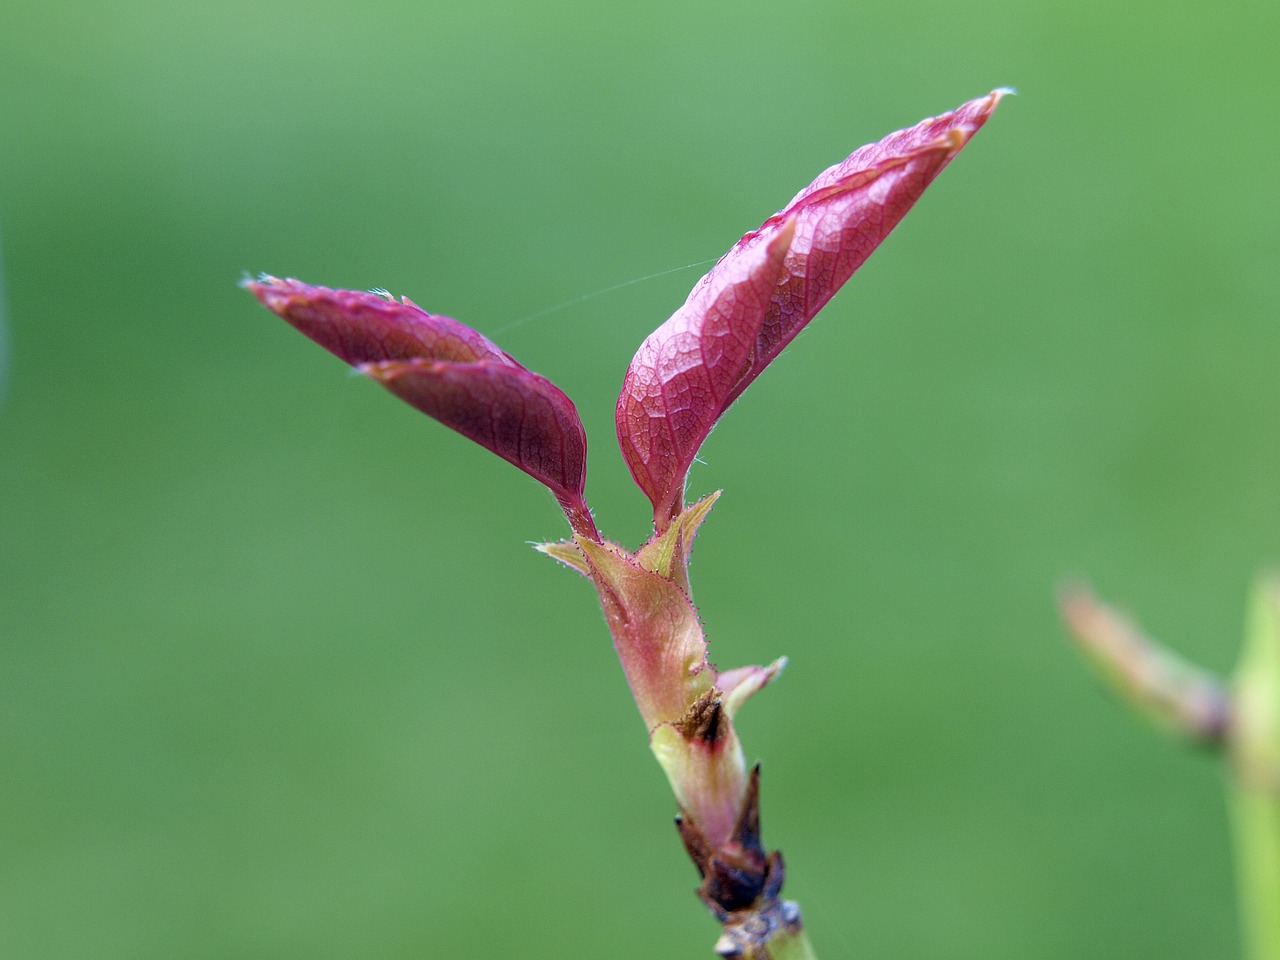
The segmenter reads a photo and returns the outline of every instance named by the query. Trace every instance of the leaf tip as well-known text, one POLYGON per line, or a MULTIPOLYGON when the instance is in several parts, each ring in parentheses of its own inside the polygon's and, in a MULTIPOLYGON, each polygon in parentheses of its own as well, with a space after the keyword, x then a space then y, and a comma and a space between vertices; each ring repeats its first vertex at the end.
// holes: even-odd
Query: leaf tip
POLYGON ((533 549, 577 571, 585 576, 590 576, 590 568, 584 554, 574 541, 554 541, 542 543, 530 543, 533 549))

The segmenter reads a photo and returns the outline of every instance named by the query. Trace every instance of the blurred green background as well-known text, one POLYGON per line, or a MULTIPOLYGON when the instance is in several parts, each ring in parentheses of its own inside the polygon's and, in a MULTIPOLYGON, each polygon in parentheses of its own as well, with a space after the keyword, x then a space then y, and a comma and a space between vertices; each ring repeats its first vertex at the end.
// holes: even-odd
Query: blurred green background
POLYGON ((648 514, 615 449, 611 412, 625 366, 642 338, 677 307, 705 265, 634 284, 511 327, 533 311, 718 254, 854 147, 1006 83, 1019 88, 864 270, 731 412, 705 448, 690 491, 727 490, 701 538, 693 576, 715 659, 725 667, 790 655, 788 674, 744 712, 747 754, 764 759, 765 840, 786 852, 790 880, 822 958, 1236 958, 1240 953, 1219 765, 1146 731, 1101 691, 1063 639, 1051 598, 1062 576, 1084 573, 1179 650, 1220 671, 1233 665, 1250 577, 1280 556, 1277 127, 1279 7, 1271 0, 1195 4, 930 0, 918 3, 543 3, 14 2, 0 9, 0 210, 10 353, 0 426, 0 958, 140 958, 707 957, 716 932, 670 822, 675 808, 633 709, 589 585, 524 545, 566 532, 550 496, 519 472, 356 378, 236 288, 246 270, 400 293, 489 333, 576 399, 593 443, 589 496, 606 533, 635 546, 648 514))

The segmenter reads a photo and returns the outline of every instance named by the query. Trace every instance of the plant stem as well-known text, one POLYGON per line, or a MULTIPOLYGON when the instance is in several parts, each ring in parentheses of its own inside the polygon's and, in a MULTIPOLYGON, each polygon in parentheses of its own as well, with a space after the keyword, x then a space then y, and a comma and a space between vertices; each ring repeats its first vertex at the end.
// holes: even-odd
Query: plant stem
POLYGON ((1235 677, 1230 742, 1233 779, 1231 802, 1236 839, 1242 925, 1248 960, 1280 960, 1280 585, 1273 579, 1264 579, 1255 589, 1243 653, 1235 677))
POLYGON ((1280 803, 1270 792, 1251 789, 1236 783, 1231 790, 1231 806, 1233 815, 1242 930, 1247 960, 1280 960, 1280 803))
POLYGON ((769 947, 769 954, 770 960, 818 960, 801 925, 795 932, 775 938, 769 947))
POLYGON ((797 903, 771 897, 750 908, 723 918, 724 930, 714 949, 719 956, 734 960, 818 960, 804 930, 802 917, 797 903))

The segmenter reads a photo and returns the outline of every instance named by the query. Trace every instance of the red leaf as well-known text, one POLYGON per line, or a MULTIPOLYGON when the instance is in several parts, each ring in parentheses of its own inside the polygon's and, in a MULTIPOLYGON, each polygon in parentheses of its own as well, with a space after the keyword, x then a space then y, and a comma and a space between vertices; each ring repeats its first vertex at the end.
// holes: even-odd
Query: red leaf
POLYGON ((625 378, 616 413, 620 444, 634 478, 653 502, 660 529, 682 508, 684 478, 698 449, 727 404, 725 399, 751 368, 761 330, 775 290, 783 277, 784 261, 794 230, 794 221, 787 221, 776 235, 737 256, 727 256, 694 288, 685 305, 642 344, 625 378))
POLYGON ((659 531, 683 508, 683 486, 690 464, 717 419, 831 298, 898 223, 930 183, 989 117, 1005 91, 996 92, 857 150, 844 161, 823 172, 787 206, 744 237, 698 283, 683 307, 644 341, 626 375, 615 415, 620 445, 635 480, 653 503, 659 531))
POLYGON ((246 282, 245 287, 266 306, 293 326, 352 366, 370 362, 420 357, 463 362, 490 359, 516 363, 506 353, 478 332, 446 316, 429 314, 406 298, 399 301, 378 294, 313 286, 291 279, 263 278, 260 282, 246 282))
POLYGON ((586 447, 585 434, 572 402, 549 380, 515 364, 486 360, 464 363, 416 358, 361 364, 359 368, 409 404, 499 455, 547 485, 559 497, 581 497, 584 488, 586 447))
POLYGON ((548 486, 569 515, 576 531, 598 539, 583 498, 586 463, 586 435, 572 401, 549 380, 526 369, 483 335, 447 316, 428 314, 407 299, 398 302, 378 294, 332 289, 268 277, 245 285, 266 306, 323 347, 375 379, 411 405, 494 452, 548 486))

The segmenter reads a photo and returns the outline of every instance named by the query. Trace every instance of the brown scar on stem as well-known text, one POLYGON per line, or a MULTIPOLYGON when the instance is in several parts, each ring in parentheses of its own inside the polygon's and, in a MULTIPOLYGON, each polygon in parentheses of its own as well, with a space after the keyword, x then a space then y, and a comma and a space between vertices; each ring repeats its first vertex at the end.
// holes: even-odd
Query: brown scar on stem
POLYGON ((709 744, 715 744, 725 737, 727 720, 722 707, 722 693, 717 689, 712 687, 697 698, 680 719, 673 721, 672 726, 688 741, 699 740, 709 744))

